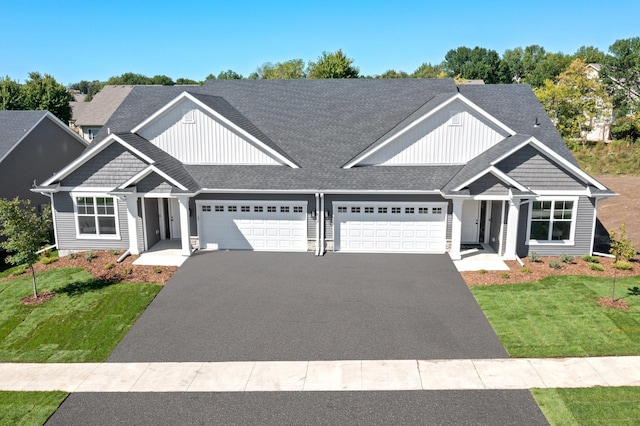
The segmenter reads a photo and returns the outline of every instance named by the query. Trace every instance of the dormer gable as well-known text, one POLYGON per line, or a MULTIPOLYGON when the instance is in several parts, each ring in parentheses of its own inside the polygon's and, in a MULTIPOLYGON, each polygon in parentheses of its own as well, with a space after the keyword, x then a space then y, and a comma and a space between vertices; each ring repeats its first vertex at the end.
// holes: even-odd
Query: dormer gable
POLYGON ((447 164, 463 164, 488 149, 515 132, 459 93, 443 99, 432 99, 417 111, 344 166, 346 168, 357 166, 386 165, 424 165, 447 164))
POLYGON ((225 100, 218 96, 201 95, 184 92, 131 130, 146 139, 184 164, 273 165, 287 165, 296 169, 298 165, 283 152, 245 117, 225 100))

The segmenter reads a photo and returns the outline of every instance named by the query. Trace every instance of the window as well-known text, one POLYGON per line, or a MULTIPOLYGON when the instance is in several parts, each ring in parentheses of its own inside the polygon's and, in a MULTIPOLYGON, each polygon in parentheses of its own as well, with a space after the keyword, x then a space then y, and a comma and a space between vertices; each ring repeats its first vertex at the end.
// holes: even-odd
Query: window
POLYGON ((432 214, 436 214, 438 215, 442 214, 442 207, 435 207, 433 208, 432 209, 432 214))
POLYGON ((338 208, 338 213, 346 213, 347 211, 347 207, 341 206, 339 207, 338 208))
POLYGON ((241 212, 250 212, 250 206, 241 206, 241 212))
POLYGON ((397 214, 401 213, 401 210, 403 210, 399 207, 392 207, 391 209, 391 213, 393 214, 397 214))
POLYGON ((296 213, 302 213, 303 211, 303 207, 301 206, 294 206, 293 208, 293 212, 296 213))
POLYGON ((227 209, 228 212, 237 212, 237 206, 228 206, 227 209))
POLYGON ((224 212, 224 206, 220 205, 216 205, 215 207, 215 211, 218 212, 224 212))
POLYGON ((254 212, 263 212, 263 206, 254 206, 254 212))
POLYGON ((275 206, 268 206, 267 208, 267 212, 272 213, 278 212, 277 211, 277 210, 275 206))
POLYGON ((78 232, 82 235, 94 235, 98 236, 111 235, 117 235, 116 216, 116 212, 114 199, 109 197, 76 197, 78 232))
POLYGON ((289 213, 290 211, 290 210, 289 206, 281 206, 280 208, 280 212, 283 213, 289 213))
POLYGON ((365 213, 374 213, 374 207, 365 207, 364 210, 365 213))
POLYGON ((359 207, 351 207, 351 213, 359 213, 361 212, 361 208, 359 207))
POLYGON ((204 212, 211 212, 211 205, 202 205, 201 210, 204 212))
POLYGON ((418 213, 421 214, 428 214, 429 212, 429 208, 427 207, 419 207, 418 209, 418 213))
POLYGON ((530 236, 530 240, 547 241, 562 241, 571 240, 574 212, 573 214, 574 201, 533 201, 531 209, 530 236))
POLYGON ((405 210, 405 214, 414 214, 415 212, 415 208, 411 207, 406 207, 405 210))

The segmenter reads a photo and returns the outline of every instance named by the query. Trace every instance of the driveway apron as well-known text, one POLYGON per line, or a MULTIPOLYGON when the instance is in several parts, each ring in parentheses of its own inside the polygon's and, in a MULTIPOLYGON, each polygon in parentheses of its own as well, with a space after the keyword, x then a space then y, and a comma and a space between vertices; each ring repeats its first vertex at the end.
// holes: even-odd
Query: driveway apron
POLYGON ((361 254, 328 254, 321 258, 307 253, 221 252, 198 252, 187 260, 149 306, 109 358, 107 362, 266 361, 400 359, 454 359, 507 357, 506 352, 464 282, 447 255, 361 254))

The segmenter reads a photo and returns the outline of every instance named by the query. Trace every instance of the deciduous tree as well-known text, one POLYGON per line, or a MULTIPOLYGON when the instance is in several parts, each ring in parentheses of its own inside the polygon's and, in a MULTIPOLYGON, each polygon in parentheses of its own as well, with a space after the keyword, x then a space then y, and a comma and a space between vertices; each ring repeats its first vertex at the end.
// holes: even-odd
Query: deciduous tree
POLYGON ((12 200, 0 199, 0 234, 7 239, 0 244, 9 254, 6 258, 6 262, 16 265, 24 264, 31 269, 34 298, 38 297, 36 277, 33 265, 39 260, 39 256, 36 252, 49 242, 49 231, 51 227, 51 212, 48 206, 43 210, 42 215, 38 215, 29 200, 21 200, 16 197, 12 200))
POLYGON ((28 79, 20 88, 22 103, 22 109, 31 110, 48 110, 64 122, 68 123, 72 116, 71 108, 69 103, 71 96, 66 87, 56 81, 51 75, 47 74, 42 75, 37 72, 31 72, 28 79))
POLYGON ((629 114, 633 114, 640 111, 640 37, 617 40, 609 49, 611 55, 607 57, 601 69, 601 77, 608 87, 608 91, 612 96, 614 107, 616 110, 616 116, 620 117, 629 114))
POLYGON ((349 58, 340 49, 333 53, 323 52, 316 62, 309 62, 307 69, 307 77, 311 79, 336 78, 359 78, 359 69, 353 65, 353 60, 349 58))
POLYGON ((288 61, 275 63, 268 62, 259 67, 250 78, 263 79, 301 79, 305 78, 304 67, 304 61, 301 59, 293 59, 288 61))
POLYGON ((4 78, 0 79, 0 110, 10 110, 23 109, 23 102, 22 95, 20 89, 20 84, 7 76, 4 78))
POLYGON ((451 78, 459 76, 465 79, 480 79, 489 84, 494 84, 500 82, 499 74, 500 58, 496 51, 478 47, 472 49, 463 46, 456 49, 453 49, 447 52, 443 66, 451 78))

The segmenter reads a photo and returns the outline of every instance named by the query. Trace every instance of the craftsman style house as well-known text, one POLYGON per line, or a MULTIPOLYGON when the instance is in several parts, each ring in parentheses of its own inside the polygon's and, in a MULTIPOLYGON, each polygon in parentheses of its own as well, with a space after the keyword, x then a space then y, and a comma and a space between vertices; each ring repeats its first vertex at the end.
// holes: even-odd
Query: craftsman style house
POLYGON ((59 250, 123 249, 137 255, 164 239, 178 240, 185 256, 194 248, 291 251, 384 252, 448 253, 456 260, 465 244, 486 244, 505 258, 527 255, 531 250, 543 255, 571 254, 580 255, 592 252, 598 200, 615 194, 581 170, 528 85, 457 85, 450 79, 357 80, 261 80, 211 81, 200 87, 135 86, 84 153, 36 189, 52 197, 59 250))

